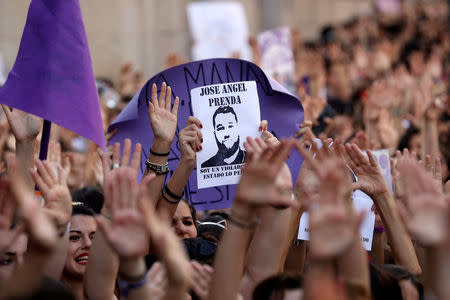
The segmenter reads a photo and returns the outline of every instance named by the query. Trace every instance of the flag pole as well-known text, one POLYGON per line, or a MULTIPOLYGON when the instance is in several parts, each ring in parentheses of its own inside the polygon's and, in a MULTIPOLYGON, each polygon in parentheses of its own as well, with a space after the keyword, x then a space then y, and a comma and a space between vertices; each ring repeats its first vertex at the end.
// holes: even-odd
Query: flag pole
POLYGON ((42 160, 46 160, 47 158, 48 149, 50 137, 51 126, 51 122, 47 120, 44 119, 43 127, 42 131, 42 135, 41 139, 40 148, 39 159, 42 160))
MULTIPOLYGON (((50 139, 51 123, 50 121, 44 119, 42 133, 41 139, 39 156, 39 160, 45 160, 47 159, 48 149, 50 139)), ((41 197, 42 196, 36 184, 35 186, 35 195, 39 197, 41 197)))

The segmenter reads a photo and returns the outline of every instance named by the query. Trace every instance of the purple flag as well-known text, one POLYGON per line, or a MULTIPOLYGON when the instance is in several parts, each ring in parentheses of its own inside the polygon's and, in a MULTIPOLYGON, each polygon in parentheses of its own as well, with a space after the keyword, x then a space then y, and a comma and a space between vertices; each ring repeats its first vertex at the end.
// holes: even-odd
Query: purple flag
POLYGON ((99 102, 88 44, 78 0, 32 0, 15 64, 8 76, 6 83, 0 90, 0 102, 43 118, 75 132, 91 140, 105 149, 105 142, 99 102))
MULTIPOLYGON (((177 134, 171 147, 169 158, 170 173, 165 179, 167 183, 180 158, 180 153, 178 139, 178 132, 186 126, 188 117, 192 115, 191 98, 191 89, 207 85, 243 81, 256 81, 257 88, 260 105, 261 120, 268 120, 269 129, 277 138, 294 136, 303 120, 303 110, 299 100, 262 71, 259 67, 252 63, 237 59, 209 59, 180 65, 161 72, 150 79, 119 115, 109 128, 109 131, 118 127, 118 131, 110 143, 121 142, 126 138, 130 138, 134 143, 139 142, 143 145, 143 152, 141 164, 141 176, 145 169, 145 161, 148 157, 149 152, 153 139, 153 135, 148 114, 148 103, 151 97, 151 90, 153 83, 156 83, 159 89, 163 81, 172 87, 172 103, 177 95, 180 99, 180 104, 178 114, 177 134)), ((234 185, 216 187, 197 190, 197 183, 196 172, 193 171, 184 192, 184 197, 198 209, 215 209, 226 208, 231 206, 235 189, 234 185)), ((303 160, 299 154, 293 151, 287 162, 295 180, 303 160)))

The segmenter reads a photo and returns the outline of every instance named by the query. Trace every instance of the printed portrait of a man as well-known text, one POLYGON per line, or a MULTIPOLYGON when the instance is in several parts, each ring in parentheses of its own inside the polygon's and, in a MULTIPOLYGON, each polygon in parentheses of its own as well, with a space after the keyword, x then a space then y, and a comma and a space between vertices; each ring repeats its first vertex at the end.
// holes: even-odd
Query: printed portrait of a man
POLYGON ((228 106, 220 106, 214 113, 212 119, 215 139, 218 147, 217 153, 212 157, 202 163, 201 166, 203 168, 226 165, 241 164, 245 162, 246 152, 240 148, 240 140, 237 115, 232 107, 228 106))

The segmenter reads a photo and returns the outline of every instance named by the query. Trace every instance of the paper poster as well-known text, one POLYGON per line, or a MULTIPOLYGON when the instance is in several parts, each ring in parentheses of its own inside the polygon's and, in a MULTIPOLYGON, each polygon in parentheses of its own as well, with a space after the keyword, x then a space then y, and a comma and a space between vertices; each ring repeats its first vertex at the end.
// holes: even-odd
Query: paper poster
POLYGON ((193 39, 192 56, 193 60, 197 60, 211 58, 227 58, 238 53, 240 58, 247 60, 251 60, 251 50, 248 44, 248 26, 244 9, 241 3, 237 2, 192 2, 187 7, 187 13, 191 34, 193 39))
POLYGON ((240 169, 246 159, 246 153, 243 144, 248 136, 256 137, 260 135, 258 129, 260 122, 259 100, 255 81, 247 81, 212 85, 195 88, 191 92, 193 115, 202 122, 203 146, 201 151, 197 153, 197 180, 199 189, 217 186, 237 184, 241 174, 240 169))
MULTIPOLYGON (((365 249, 370 252, 372 246, 374 225, 375 225, 375 213, 371 210, 373 203, 372 199, 366 194, 359 190, 353 192, 352 198, 355 210, 358 214, 364 210, 366 214, 364 220, 360 226, 360 230, 361 240, 365 249)), ((309 240, 309 216, 308 212, 304 212, 301 217, 299 225, 298 234, 298 239, 303 240, 309 240)))
POLYGON ((371 198, 366 194, 360 190, 356 190, 353 194, 353 203, 355 210, 358 214, 364 211, 365 213, 365 217, 362 222, 360 226, 360 230, 361 238, 364 248, 368 251, 370 251, 372 246, 374 226, 375 226, 375 214, 372 210, 373 202, 371 198))
MULTIPOLYGON (((170 171, 165 178, 165 184, 170 179, 181 157, 179 146, 178 133, 186 126, 188 117, 193 115, 191 96, 191 90, 200 87, 218 84, 247 81, 255 81, 258 96, 261 120, 268 120, 269 130, 278 138, 294 136, 303 120, 303 111, 300 101, 253 63, 238 59, 211 59, 207 60, 191 62, 162 71, 149 79, 139 92, 122 111, 107 130, 119 129, 109 143, 122 142, 126 138, 130 138, 133 143, 141 143, 143 147, 139 177, 145 172, 146 167, 145 162, 148 157, 150 148, 153 142, 153 134, 148 113, 152 84, 156 83, 159 89, 163 81, 172 87, 173 99, 178 96, 180 100, 178 115, 177 133, 171 146, 168 160, 170 171)), ((237 185, 228 185, 201 189, 197 188, 197 173, 194 169, 185 188, 183 197, 199 210, 227 208, 231 206, 237 185)), ((296 151, 292 151, 287 161, 294 181, 304 160, 296 151)))
MULTIPOLYGON (((377 161, 378 164, 381 170, 388 187, 391 193, 393 192, 392 178, 391 171, 390 161, 389 150, 387 149, 384 149, 380 150, 371 150, 372 153, 377 161)), ((365 151, 362 152, 367 155, 365 151)))
POLYGON ((295 92, 295 63, 291 40, 291 31, 289 27, 284 27, 260 33, 258 36, 258 41, 261 57, 261 65, 262 69, 279 82, 289 90, 295 92))

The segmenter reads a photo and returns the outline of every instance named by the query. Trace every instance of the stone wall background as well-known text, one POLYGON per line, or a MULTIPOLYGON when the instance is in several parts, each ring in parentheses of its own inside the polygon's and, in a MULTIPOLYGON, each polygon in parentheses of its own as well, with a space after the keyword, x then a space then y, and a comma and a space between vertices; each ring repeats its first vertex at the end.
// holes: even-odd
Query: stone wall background
MULTIPOLYGON (((186 57, 190 57, 190 38, 186 14, 186 6, 191 0, 80 0, 96 76, 104 76, 115 80, 121 64, 128 61, 132 62, 147 78, 163 69, 166 53, 175 51, 180 53, 186 57)), ((341 21, 362 12, 367 12, 370 8, 371 0, 239 0, 245 8, 251 34, 254 35, 261 31, 280 26, 292 26, 298 28, 306 39, 316 37, 322 25, 341 21)), ((11 68, 15 60, 26 18, 27 11, 31 0, 0 0, 0 50, 7 69, 11 68)))

